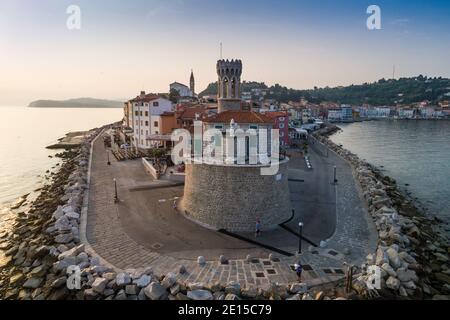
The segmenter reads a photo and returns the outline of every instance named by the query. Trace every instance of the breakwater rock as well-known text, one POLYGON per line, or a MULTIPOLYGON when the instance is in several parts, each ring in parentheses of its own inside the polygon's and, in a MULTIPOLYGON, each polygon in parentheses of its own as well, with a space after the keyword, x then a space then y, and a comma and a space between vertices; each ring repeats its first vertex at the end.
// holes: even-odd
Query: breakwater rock
POLYGON ((361 187, 371 215, 378 231, 379 241, 376 252, 367 256, 366 263, 361 266, 363 271, 353 285, 359 294, 368 297, 430 299, 450 299, 450 266, 449 262, 450 242, 446 235, 444 222, 424 214, 415 206, 413 201, 401 193, 397 187, 395 180, 383 174, 371 165, 361 160, 354 154, 329 140, 328 136, 337 130, 334 126, 325 128, 315 134, 316 139, 345 159, 352 165, 357 179, 361 187), (373 275, 374 270, 381 270, 380 288, 374 289, 366 284, 375 279, 373 275))

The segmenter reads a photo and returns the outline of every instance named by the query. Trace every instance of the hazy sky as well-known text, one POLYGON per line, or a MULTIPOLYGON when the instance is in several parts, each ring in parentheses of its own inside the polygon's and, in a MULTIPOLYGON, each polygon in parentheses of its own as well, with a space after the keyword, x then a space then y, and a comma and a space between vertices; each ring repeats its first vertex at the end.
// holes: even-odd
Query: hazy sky
POLYGON ((295 88, 304 88, 356 84, 391 77, 394 63, 397 70, 397 76, 429 75, 450 77, 450 1, 350 0, 273 1, 259 0, 81 0, 0 0, 0 105, 22 105, 36 99, 59 99, 88 96, 102 98, 121 99, 134 97, 141 89, 153 92, 167 92, 169 83, 176 81, 188 84, 190 69, 194 69, 198 91, 203 90, 208 83, 216 80, 215 65, 220 53, 218 43, 223 42, 224 58, 241 58, 244 63, 243 79, 277 83, 295 88), (381 7, 382 29, 370 31, 366 28, 367 8, 371 3, 381 7), (73 3, 81 8, 81 30, 68 30, 66 8, 73 3))

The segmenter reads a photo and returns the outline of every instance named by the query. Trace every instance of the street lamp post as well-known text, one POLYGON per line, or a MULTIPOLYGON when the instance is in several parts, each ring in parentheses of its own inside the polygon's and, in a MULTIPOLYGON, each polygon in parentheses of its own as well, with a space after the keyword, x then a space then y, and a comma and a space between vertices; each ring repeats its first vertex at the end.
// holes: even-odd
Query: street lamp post
POLYGON ((301 222, 299 222, 299 246, 298 253, 301 254, 302 252, 302 239, 303 223, 301 222))
POLYGON ((108 149, 107 151, 107 165, 111 165, 110 158, 110 154, 108 149))
POLYGON ((117 181, 114 177, 113 181, 114 181, 115 194, 114 198, 114 202, 117 203, 119 201, 118 194, 117 185, 117 181))

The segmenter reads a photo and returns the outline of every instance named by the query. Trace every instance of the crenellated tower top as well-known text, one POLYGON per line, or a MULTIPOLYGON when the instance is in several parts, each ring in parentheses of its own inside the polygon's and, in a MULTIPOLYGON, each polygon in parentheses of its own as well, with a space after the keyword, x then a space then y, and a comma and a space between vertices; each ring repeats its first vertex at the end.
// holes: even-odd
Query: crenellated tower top
POLYGON ((237 59, 227 60, 222 60, 217 61, 218 87, 218 108, 219 113, 223 111, 230 110, 241 110, 241 89, 242 61, 237 59))

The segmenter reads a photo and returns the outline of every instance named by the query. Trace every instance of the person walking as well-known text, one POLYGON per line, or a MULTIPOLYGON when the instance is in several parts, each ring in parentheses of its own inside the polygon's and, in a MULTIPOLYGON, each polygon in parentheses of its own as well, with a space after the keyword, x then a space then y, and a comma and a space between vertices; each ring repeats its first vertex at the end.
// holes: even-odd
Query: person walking
POLYGON ((174 200, 173 205, 173 210, 177 210, 177 200, 174 200))
POLYGON ((302 274, 303 268, 300 262, 298 262, 298 263, 294 265, 295 271, 297 275, 299 283, 300 282, 302 282, 302 274))
POLYGON ((261 233, 261 224, 260 219, 257 219, 255 229, 255 237, 259 237, 261 233))

